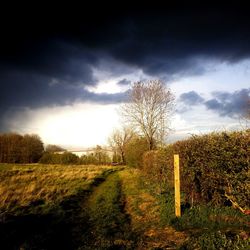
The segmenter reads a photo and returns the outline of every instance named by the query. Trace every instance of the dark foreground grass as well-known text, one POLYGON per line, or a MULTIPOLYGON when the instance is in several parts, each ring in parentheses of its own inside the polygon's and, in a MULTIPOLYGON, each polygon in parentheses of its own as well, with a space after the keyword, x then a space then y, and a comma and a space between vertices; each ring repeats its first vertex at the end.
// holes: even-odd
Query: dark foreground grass
POLYGON ((250 249, 250 217, 230 207, 216 207, 205 205, 196 206, 192 208, 186 208, 183 203, 182 210, 182 215, 180 218, 176 218, 174 212, 174 192, 169 192, 157 196, 161 207, 161 223, 164 224, 173 226, 176 230, 188 233, 189 239, 182 245, 181 249, 224 249, 250 249))
POLYGON ((193 249, 200 250, 206 249, 213 250, 223 249, 228 250, 246 250, 250 249, 250 243, 247 237, 249 237, 246 232, 242 231, 234 231, 230 230, 224 231, 217 230, 219 231, 205 232, 204 232, 200 234, 192 235, 189 239, 180 249, 183 250, 195 250, 193 249))
POLYGON ((117 172, 108 177, 106 181, 101 184, 94 192, 87 203, 86 207, 88 210, 87 212, 89 219, 90 226, 87 234, 83 235, 82 240, 82 247, 79 249, 134 249, 135 243, 135 238, 131 231, 130 224, 130 220, 129 216, 125 213, 124 208, 124 198, 121 191, 121 181, 117 172))
POLYGON ((78 239, 81 239, 81 235, 89 231, 89 217, 82 205, 92 193, 94 188, 102 183, 111 174, 116 170, 108 169, 97 174, 86 184, 83 179, 82 185, 74 185, 75 188, 70 195, 65 196, 56 202, 45 203, 35 199, 35 201, 26 206, 17 206, 8 211, 0 214, 0 245, 1 249, 79 249, 79 244, 83 243, 78 239))

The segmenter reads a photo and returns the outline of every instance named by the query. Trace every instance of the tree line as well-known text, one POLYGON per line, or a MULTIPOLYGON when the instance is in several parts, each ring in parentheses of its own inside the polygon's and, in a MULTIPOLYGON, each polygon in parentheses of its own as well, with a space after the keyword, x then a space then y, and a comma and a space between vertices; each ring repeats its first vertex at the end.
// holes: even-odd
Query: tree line
POLYGON ((83 155, 80 157, 70 152, 68 152, 60 146, 48 144, 45 148, 41 138, 37 135, 33 134, 29 135, 29 134, 22 135, 15 133, 6 133, 4 134, 0 134, 0 163, 32 163, 55 164, 78 164, 87 165, 91 164, 98 165, 111 164, 112 158, 105 152, 101 146, 97 145, 94 152, 83 155), (62 151, 66 151, 61 154, 57 153, 62 151))
POLYGON ((42 155, 44 151, 44 148, 43 143, 38 135, 33 134, 29 135, 30 134, 22 135, 14 133, 8 133, 6 134, 0 134, 0 162, 3 163, 34 163, 38 162, 42 155))
POLYGON ((70 152, 65 151, 65 152, 61 153, 58 152, 60 151, 64 151, 59 147, 55 145, 47 145, 46 150, 39 161, 39 163, 46 164, 65 164, 65 165, 69 164, 90 165, 90 164, 97 165, 106 165, 111 164, 112 160, 110 156, 105 152, 101 146, 97 145, 93 152, 80 156, 80 157, 70 152))

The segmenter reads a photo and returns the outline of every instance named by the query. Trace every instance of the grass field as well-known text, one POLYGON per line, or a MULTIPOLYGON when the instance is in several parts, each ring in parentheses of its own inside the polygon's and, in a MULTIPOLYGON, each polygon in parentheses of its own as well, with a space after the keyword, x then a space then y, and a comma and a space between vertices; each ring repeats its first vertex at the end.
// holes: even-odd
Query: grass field
POLYGON ((79 189, 88 190, 93 182, 102 177, 108 172, 112 171, 116 168, 108 166, 85 166, 69 165, 65 166, 61 165, 12 165, 7 164, 3 165, 0 165, 0 212, 13 210, 21 206, 28 206, 31 204, 44 204, 49 205, 54 204, 78 192, 79 189))
POLYGON ((85 204, 89 197, 97 186, 104 181, 109 175, 118 170, 122 169, 121 167, 105 166, 53 165, 43 165, 39 164, 27 165, 22 165, 0 164, 0 171, 0 244, 2 249, 77 249, 82 243, 81 234, 88 231, 88 214, 86 213, 85 204))
POLYGON ((140 170, 126 167, 101 166, 47 165, 13 165, 5 164, 0 166, 0 249, 115 249, 249 249, 250 241, 250 224, 249 216, 242 214, 230 207, 224 208, 217 208, 205 206, 200 206, 184 210, 180 219, 175 219, 173 193, 159 193, 158 183, 153 183, 146 179, 140 170))

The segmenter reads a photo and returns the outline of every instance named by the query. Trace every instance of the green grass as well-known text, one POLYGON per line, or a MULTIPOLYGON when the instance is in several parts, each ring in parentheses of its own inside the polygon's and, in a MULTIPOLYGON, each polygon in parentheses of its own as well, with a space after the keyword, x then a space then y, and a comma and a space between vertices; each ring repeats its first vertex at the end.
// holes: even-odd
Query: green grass
POLYGON ((182 216, 171 221, 171 224, 177 229, 183 231, 189 232, 190 236, 189 241, 184 244, 183 249, 248 249, 247 246, 250 246, 249 236, 250 228, 249 220, 249 216, 244 215, 230 207, 221 207, 201 206, 197 206, 184 212, 182 216))
POLYGON ((250 240, 246 238, 249 237, 246 232, 242 231, 234 231, 230 230, 226 231, 222 231, 218 230, 219 231, 205 232, 201 234, 192 235, 189 239, 181 248, 183 250, 191 250, 195 249, 200 250, 206 249, 213 250, 221 249, 222 250, 229 250, 227 249, 234 250, 248 250, 250 246, 250 240))
MULTIPOLYGON (((126 247, 128 250, 131 246, 131 234, 129 222, 129 218, 123 210, 123 201, 124 201, 121 190, 121 181, 118 173, 114 173, 108 177, 106 181, 101 184, 93 193, 90 198, 87 204, 88 213, 92 238, 88 243, 90 248, 93 247, 98 247, 101 249, 107 249, 113 247, 126 247)), ((85 249, 87 246, 85 241, 85 243, 85 249)))
POLYGON ((207 205, 201 205, 186 209, 182 209, 182 215, 179 219, 175 217, 174 204, 174 191, 166 193, 157 196, 161 209, 161 225, 172 225, 176 230, 188 233, 190 238, 182 245, 181 249, 224 249, 247 249, 250 245, 250 220, 249 216, 245 215, 231 207, 218 207, 207 205))
POLYGON ((185 193, 181 193, 182 201, 182 215, 180 218, 176 218, 175 211, 174 190, 167 188, 164 193, 159 193, 159 184, 155 182, 150 182, 149 180, 145 179, 143 184, 145 189, 147 190, 155 197, 160 208, 160 222, 159 224, 161 227, 168 226, 172 227, 178 231, 185 233, 189 236, 180 249, 231 249, 250 249, 250 216, 242 214, 242 213, 232 207, 214 206, 209 204, 205 205, 197 205, 192 208, 184 207, 185 193))
POLYGON ((204 206, 197 206, 191 209, 186 210, 180 218, 172 220, 171 223, 179 230, 190 230, 194 229, 211 230, 220 230, 226 228, 234 228, 249 229, 248 223, 250 222, 249 217, 230 207, 214 207, 208 206, 202 205, 204 206))

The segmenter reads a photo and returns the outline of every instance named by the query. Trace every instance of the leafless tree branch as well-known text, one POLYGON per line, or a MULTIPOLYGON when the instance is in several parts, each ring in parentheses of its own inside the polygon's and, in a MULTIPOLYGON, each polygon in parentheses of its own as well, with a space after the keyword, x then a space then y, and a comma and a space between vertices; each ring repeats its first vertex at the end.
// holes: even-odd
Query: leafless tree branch
POLYGON ((173 103, 174 97, 170 90, 162 81, 158 80, 152 80, 144 82, 137 82, 133 84, 131 90, 128 102, 122 105, 121 110, 121 114, 126 121, 134 128, 139 131, 144 135, 148 142, 149 150, 151 150, 155 147, 157 143, 163 143, 165 137, 169 128, 169 123, 171 112, 173 107, 173 103))

